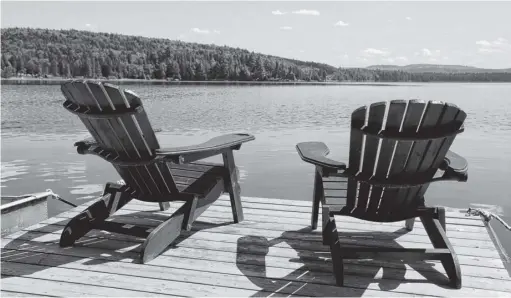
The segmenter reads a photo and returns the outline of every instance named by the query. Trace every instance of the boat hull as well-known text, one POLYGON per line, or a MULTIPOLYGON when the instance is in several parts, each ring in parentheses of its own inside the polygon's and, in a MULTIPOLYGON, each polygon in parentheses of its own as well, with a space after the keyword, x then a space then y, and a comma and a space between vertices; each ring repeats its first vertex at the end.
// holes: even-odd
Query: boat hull
POLYGON ((22 229, 38 223, 48 218, 48 198, 52 195, 49 192, 39 193, 23 197, 1 197, 1 234, 2 236, 13 233, 22 229))

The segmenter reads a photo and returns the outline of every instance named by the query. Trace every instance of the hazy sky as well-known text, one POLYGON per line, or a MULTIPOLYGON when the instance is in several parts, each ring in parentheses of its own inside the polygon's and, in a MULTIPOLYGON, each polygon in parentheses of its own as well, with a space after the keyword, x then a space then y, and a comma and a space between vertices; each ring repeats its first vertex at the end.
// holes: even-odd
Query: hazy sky
POLYGON ((165 38, 204 43, 233 46, 273 55, 327 63, 336 66, 365 66, 373 64, 395 64, 426 63, 459 64, 493 68, 511 68, 511 2, 414 2, 275 2, 129 2, 125 1, 109 2, 74 1, 64 2, 13 2, 1 1, 1 28, 16 26, 61 29, 73 28, 77 29, 165 38))

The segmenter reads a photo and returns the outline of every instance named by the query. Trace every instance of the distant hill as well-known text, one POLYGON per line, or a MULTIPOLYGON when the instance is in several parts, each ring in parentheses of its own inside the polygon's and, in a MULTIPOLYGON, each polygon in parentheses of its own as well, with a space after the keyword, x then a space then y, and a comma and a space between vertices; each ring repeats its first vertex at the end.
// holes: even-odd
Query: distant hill
POLYGON ((511 72, 511 68, 503 69, 486 69, 469 66, 459 65, 450 65, 428 64, 411 64, 403 66, 391 65, 374 65, 366 67, 367 69, 376 70, 376 69, 383 70, 394 71, 398 70, 413 73, 496 73, 511 72))

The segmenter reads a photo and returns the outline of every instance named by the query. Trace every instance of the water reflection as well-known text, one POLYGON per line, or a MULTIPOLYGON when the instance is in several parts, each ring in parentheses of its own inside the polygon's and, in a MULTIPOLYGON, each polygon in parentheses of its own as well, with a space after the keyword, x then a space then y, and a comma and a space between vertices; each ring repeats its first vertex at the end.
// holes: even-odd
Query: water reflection
POLYGON ((24 164, 25 160, 13 160, 11 161, 5 161, 7 162, 2 161, 1 166, 1 175, 0 184, 2 188, 5 187, 8 182, 18 180, 22 177, 17 177, 24 175, 28 173, 28 166, 24 164))

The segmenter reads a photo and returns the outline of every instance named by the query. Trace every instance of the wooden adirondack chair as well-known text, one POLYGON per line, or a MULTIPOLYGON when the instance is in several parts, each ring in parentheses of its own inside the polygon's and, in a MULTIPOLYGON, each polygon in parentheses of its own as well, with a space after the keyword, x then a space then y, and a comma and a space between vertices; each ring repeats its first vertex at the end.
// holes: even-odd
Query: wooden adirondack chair
POLYGON ((441 207, 425 207, 424 195, 430 183, 444 180, 467 181, 467 161, 449 149, 457 134, 463 132, 463 123, 467 114, 452 104, 437 102, 410 101, 394 100, 389 103, 381 102, 358 108, 352 113, 350 139, 349 168, 343 163, 326 158, 330 149, 322 142, 307 142, 297 144, 297 151, 303 160, 316 166, 311 226, 317 228, 318 215, 320 203, 322 204, 322 213, 323 243, 330 246, 335 277, 338 285, 343 286, 343 259, 373 258, 407 260, 440 260, 448 276, 451 287, 461 288, 461 273, 457 257, 446 235, 445 210, 441 207), (434 249, 415 249, 380 247, 345 247, 340 244, 334 215, 344 215, 375 222, 388 222, 405 221, 407 230, 412 230, 416 216, 420 218, 431 241, 434 249), (436 175, 439 169, 444 171, 442 176, 436 175))
POLYGON ((142 246, 140 260, 144 263, 156 257, 180 235, 182 229, 190 230, 193 222, 199 216, 224 192, 228 192, 230 196, 234 222, 243 221, 243 215, 237 169, 234 160, 233 150, 239 150, 242 143, 256 139, 249 134, 230 134, 219 136, 199 145, 161 149, 140 99, 136 94, 109 84, 89 81, 73 81, 62 84, 61 89, 66 99, 64 106, 67 110, 79 116, 93 138, 75 143, 78 153, 96 155, 111 163, 123 179, 124 183, 107 183, 102 197, 68 223, 61 234, 60 245, 64 247, 70 246, 92 229, 96 229, 146 238, 142 246), (162 211, 169 208, 169 201, 184 201, 183 205, 165 221, 151 231, 146 227, 126 225, 105 220, 132 199, 158 203, 162 211), (194 163, 195 161, 219 154, 223 156, 224 164, 194 163))

